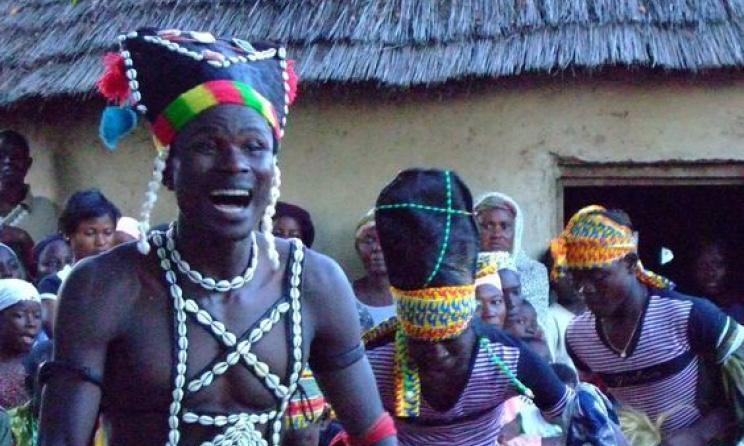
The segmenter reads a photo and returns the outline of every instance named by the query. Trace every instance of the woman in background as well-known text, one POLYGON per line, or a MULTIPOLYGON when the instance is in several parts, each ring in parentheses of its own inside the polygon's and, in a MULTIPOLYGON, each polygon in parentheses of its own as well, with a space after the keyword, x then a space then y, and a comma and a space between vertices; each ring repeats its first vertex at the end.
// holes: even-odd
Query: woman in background
POLYGON ((30 397, 24 388, 26 373, 23 364, 23 359, 31 350, 41 327, 41 308, 39 294, 32 284, 23 280, 12 278, 0 280, 0 406, 10 409, 26 403, 30 397))

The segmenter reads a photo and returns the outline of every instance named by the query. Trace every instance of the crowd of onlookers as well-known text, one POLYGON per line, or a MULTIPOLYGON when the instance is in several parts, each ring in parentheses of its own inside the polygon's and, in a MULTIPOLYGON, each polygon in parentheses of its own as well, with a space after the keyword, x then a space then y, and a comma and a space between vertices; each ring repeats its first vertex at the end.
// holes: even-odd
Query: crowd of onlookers
MULTIPOLYGON (((0 215, 4 215, 0 235, 0 301, 0 404, 16 421, 12 430, 16 444, 26 444, 24 435, 32 435, 31 426, 39 409, 34 376, 40 363, 51 357, 56 303, 59 289, 75 263, 138 238, 140 229, 134 219, 122 216, 116 205, 95 189, 76 192, 70 197, 59 215, 32 195, 24 179, 32 162, 25 137, 13 131, 2 131, 0 135, 0 215)), ((558 278, 551 281, 548 274, 552 260, 548 253, 543 264, 529 257, 521 246, 525 217, 516 202, 505 194, 491 193, 478 200, 475 209, 483 251, 505 253, 499 261, 499 278, 476 281, 477 312, 482 321, 503 330, 517 338, 554 366, 557 373, 570 385, 579 381, 565 344, 566 330, 572 319, 587 309, 568 278, 558 278)), ((348 247, 354 246, 364 268, 364 274, 352 282, 362 329, 366 330, 396 314, 386 270, 386 266, 375 225, 374 213, 371 209, 360 218, 348 247)), ((708 298, 740 323, 744 323, 744 293, 735 279, 732 246, 720 238, 698 239, 697 256, 690 260, 694 288, 689 292, 708 298)), ((309 212, 299 206, 279 202, 274 219, 274 234, 278 237, 301 239, 307 247, 312 247, 316 232, 309 212)), ((555 429, 523 405, 516 404, 507 414, 502 442, 517 444, 532 435, 549 438, 555 429)))

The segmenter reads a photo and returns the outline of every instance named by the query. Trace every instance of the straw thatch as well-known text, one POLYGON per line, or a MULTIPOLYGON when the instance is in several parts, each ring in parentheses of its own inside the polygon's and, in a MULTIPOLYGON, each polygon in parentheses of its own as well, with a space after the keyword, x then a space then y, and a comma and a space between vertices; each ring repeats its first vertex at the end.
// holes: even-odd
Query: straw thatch
POLYGON ((384 86, 401 87, 433 84, 468 77, 492 77, 516 75, 527 72, 551 72, 572 67, 592 69, 607 66, 641 66, 690 71, 744 66, 744 0, 80 0, 73 7, 68 0, 0 0, 0 107, 28 98, 90 93, 100 70, 100 58, 121 31, 146 26, 209 30, 219 35, 237 35, 245 38, 287 42, 304 82, 345 82, 370 81, 384 86))

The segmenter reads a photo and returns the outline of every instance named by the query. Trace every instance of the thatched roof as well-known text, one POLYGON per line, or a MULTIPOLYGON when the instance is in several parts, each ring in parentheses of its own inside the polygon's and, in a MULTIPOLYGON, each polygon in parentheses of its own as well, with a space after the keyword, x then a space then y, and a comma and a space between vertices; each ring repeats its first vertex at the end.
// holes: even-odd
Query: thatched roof
POLYGON ((370 82, 394 88, 433 84, 468 77, 510 76, 533 71, 551 72, 572 67, 591 69, 614 65, 643 66, 686 71, 744 66, 744 0, 80 0, 73 7, 68 0, 0 0, 0 107, 28 98, 90 93, 100 70, 100 58, 121 31, 144 26, 155 26, 209 30, 219 35, 238 35, 248 39, 274 40, 288 43, 304 82, 370 82))

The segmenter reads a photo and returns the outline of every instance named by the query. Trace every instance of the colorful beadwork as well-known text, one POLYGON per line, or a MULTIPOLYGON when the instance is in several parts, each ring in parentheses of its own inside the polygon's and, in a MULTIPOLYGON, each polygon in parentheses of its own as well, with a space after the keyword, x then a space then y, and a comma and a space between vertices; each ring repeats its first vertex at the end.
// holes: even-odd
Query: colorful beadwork
POLYGON ((396 349, 395 356, 395 387, 394 391, 395 407, 395 415, 399 417, 418 417, 420 409, 420 401, 421 387, 420 378, 415 364, 409 360, 407 352, 406 337, 402 330, 396 331, 395 345, 396 349))
POLYGON ((311 370, 306 368, 302 374, 298 384, 298 391, 293 395, 291 399, 285 415, 285 425, 287 428, 300 429, 309 427, 313 424, 318 423, 326 410, 326 402, 324 396, 320 390, 311 370))
POLYGON ((509 378, 520 393, 530 399, 534 399, 534 395, 532 391, 523 384, 496 353, 492 349, 489 341, 485 338, 479 338, 479 346, 487 351, 486 352, 490 355, 492 360, 509 378))
MULTIPOLYGON (((566 227, 559 236, 551 242, 550 247, 554 262, 554 266, 550 276, 557 278, 564 276, 571 269, 590 269, 606 266, 632 253, 637 253, 638 247, 637 237, 632 229, 613 220, 606 215, 607 211, 603 206, 592 205, 581 209, 571 218, 566 227)), ((644 269, 639 259, 637 270, 637 274, 640 281, 652 287, 663 289, 669 289, 674 287, 673 283, 667 279, 644 269)))
POLYGON ((362 340, 365 345, 376 342, 381 339, 397 331, 400 325, 397 317, 395 316, 385 320, 366 331, 362 335, 362 340))
POLYGON ((473 317, 476 307, 474 283, 460 286, 429 288, 414 290, 401 290, 391 286, 391 292, 396 304, 396 314, 399 320, 401 329, 407 337, 435 342, 456 336, 466 329, 473 317))
POLYGON ((215 105, 228 103, 244 105, 257 111, 267 120, 273 130, 275 138, 279 139, 280 129, 275 110, 270 102, 249 85, 238 81, 218 80, 203 83, 183 93, 171 102, 156 119, 152 126, 152 130, 158 146, 166 146, 170 145, 177 132, 201 112, 215 105))

